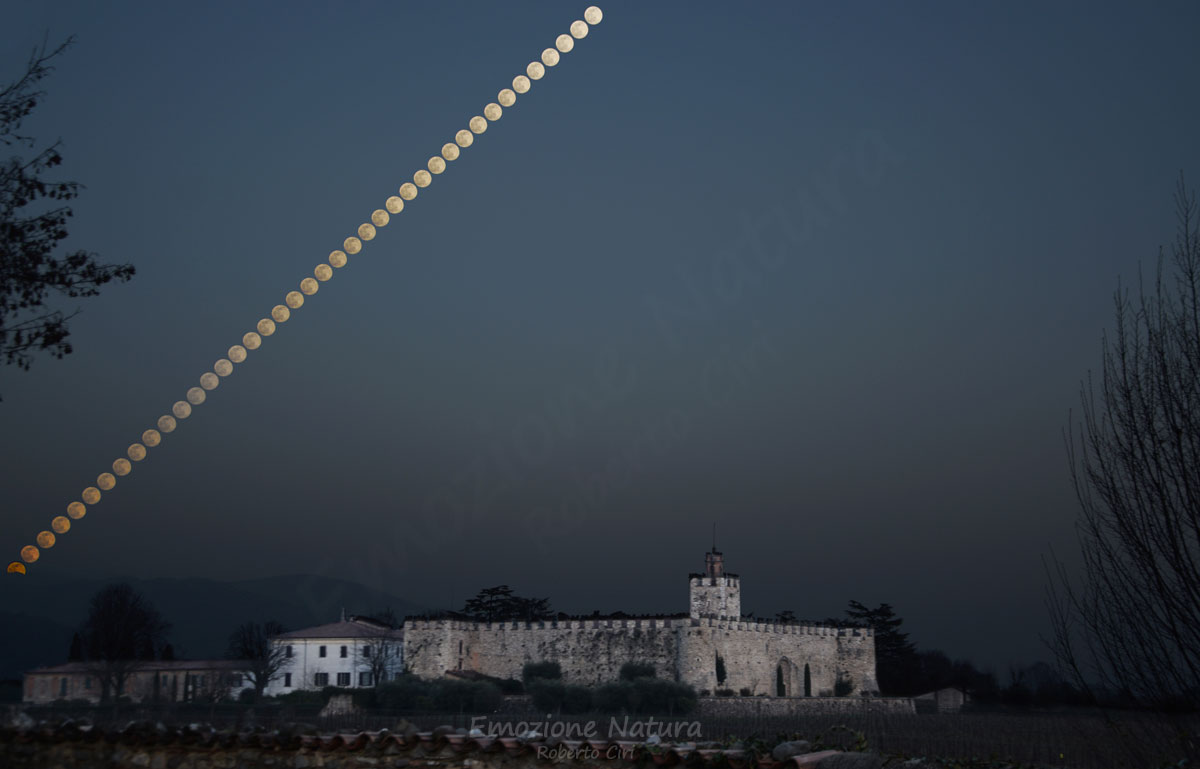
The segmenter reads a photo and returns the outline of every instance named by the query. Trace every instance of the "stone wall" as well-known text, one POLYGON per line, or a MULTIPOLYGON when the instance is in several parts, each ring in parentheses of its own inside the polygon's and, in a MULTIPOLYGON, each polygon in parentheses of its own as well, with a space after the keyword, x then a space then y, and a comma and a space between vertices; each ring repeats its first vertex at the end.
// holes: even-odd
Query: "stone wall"
MULTIPOLYGON (((647 767, 661 763, 703 769, 726 769, 751 765, 753 753, 740 747, 722 748, 711 742, 705 750, 693 744, 647 744, 642 740, 631 741, 589 737, 586 741, 478 737, 444 727, 430 732, 395 735, 384 732, 313 735, 242 732, 214 732, 201 729, 153 728, 133 724, 120 731, 100 732, 89 727, 44 725, 33 730, 0 728, 0 765, 8 769, 193 769, 343 769, 423 767, 427 769, 540 769, 547 766, 598 767, 647 767)), ((836 751, 808 753, 809 742, 782 743, 771 752, 786 757, 792 769, 814 769, 836 751)), ((855 761, 852 766, 879 767, 879 760, 864 764, 855 761)))
POLYGON ((697 709, 690 716, 698 719, 758 716, 770 717, 802 714, 878 712, 912 714, 916 712, 915 704, 912 698, 841 697, 807 698, 803 697, 701 697, 697 709))
POLYGON ((689 594, 690 614, 691 618, 712 617, 729 618, 735 620, 741 618, 740 597, 740 579, 735 576, 712 576, 692 575, 689 579, 689 594))
POLYGON ((776 696, 781 670, 784 696, 804 696, 804 666, 809 666, 812 696, 832 694, 838 676, 848 677, 853 685, 852 694, 877 690, 875 680, 874 638, 870 632, 851 629, 767 623, 731 622, 707 619, 700 621, 682 632, 680 655, 681 678, 700 690, 730 689, 737 692, 747 688, 752 695, 776 696), (722 657, 726 674, 725 682, 718 683, 716 659, 722 657))
POLYGON ((591 685, 618 679, 621 666, 629 661, 653 664, 660 678, 684 681, 700 691, 748 689, 751 694, 776 695, 781 670, 785 696, 803 696, 803 666, 809 665, 812 695, 832 694, 838 676, 850 678, 854 693, 876 690, 874 640, 871 631, 806 625, 703 619, 650 618, 646 619, 576 620, 537 622, 476 623, 451 620, 412 620, 405 624, 405 656, 410 670, 421 677, 438 678, 450 670, 468 670, 502 678, 520 678, 525 662, 559 662, 566 682, 591 685), (718 685, 716 659, 723 658, 726 680, 718 685))
POLYGON ((405 658, 411 671, 420 677, 440 677, 448 670, 468 670, 502 678, 521 678, 523 667, 527 662, 559 662, 566 682, 590 685, 618 679, 621 666, 630 661, 653 664, 659 677, 675 680, 678 642, 677 621, 666 619, 641 620, 580 620, 526 623, 522 622, 480 623, 453 621, 411 621, 405 625, 405 658))

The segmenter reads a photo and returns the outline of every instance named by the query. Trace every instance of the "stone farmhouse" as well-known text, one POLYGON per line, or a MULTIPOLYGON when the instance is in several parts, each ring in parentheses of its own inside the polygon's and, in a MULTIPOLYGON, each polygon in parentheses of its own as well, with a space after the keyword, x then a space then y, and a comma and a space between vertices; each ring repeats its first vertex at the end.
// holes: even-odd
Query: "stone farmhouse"
MULTIPOLYGON (((123 695, 135 702, 206 702, 214 699, 237 698, 244 689, 253 690, 243 662, 234 660, 158 660, 139 663, 125 682, 123 695)), ((25 673, 22 700, 30 704, 48 704, 60 700, 85 700, 92 703, 101 702, 101 683, 93 664, 85 662, 70 662, 62 665, 39 668, 25 673)))

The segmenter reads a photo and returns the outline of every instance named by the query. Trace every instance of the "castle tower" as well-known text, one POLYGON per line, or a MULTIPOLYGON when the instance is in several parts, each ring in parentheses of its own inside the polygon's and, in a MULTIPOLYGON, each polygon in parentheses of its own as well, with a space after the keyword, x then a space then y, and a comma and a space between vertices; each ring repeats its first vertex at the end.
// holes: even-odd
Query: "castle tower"
POLYGON ((689 574, 690 594, 690 614, 691 618, 711 617, 737 620, 741 618, 740 603, 740 581, 737 575, 724 572, 723 554, 714 548, 705 554, 705 572, 701 574, 689 574))

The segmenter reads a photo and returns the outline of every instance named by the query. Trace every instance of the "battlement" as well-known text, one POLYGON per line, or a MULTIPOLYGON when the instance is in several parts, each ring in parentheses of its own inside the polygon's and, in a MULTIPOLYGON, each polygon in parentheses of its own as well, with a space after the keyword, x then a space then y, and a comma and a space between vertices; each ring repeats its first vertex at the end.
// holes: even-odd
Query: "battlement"
POLYGON ((534 621, 524 621, 518 620, 494 622, 457 619, 406 619, 404 625, 405 629, 433 631, 451 630, 477 632, 525 631, 573 629, 577 630, 598 629, 665 629, 691 627, 691 620, 684 617, 673 617, 663 616, 636 618, 600 618, 588 617, 534 621))
POLYGON ((864 692, 876 691, 874 633, 867 627, 747 617, 741 613, 740 576, 725 571, 723 555, 715 549, 705 554, 705 572, 689 574, 688 613, 560 615, 541 620, 484 621, 453 611, 404 618, 405 666, 424 677, 471 673, 503 679, 521 677, 525 665, 534 662, 556 662, 565 682, 592 686, 619 679, 623 666, 631 662, 652 665, 659 676, 687 682, 697 690, 744 689, 755 695, 794 697, 834 690, 839 680, 850 680, 864 692))
POLYGON ((556 630, 648 630, 652 629, 683 630, 694 628, 710 628, 715 630, 778 634, 873 638, 874 634, 871 628, 831 626, 819 623, 797 623, 766 620, 735 620, 714 616, 696 618, 663 616, 635 618, 577 618, 536 621, 514 621, 492 622, 456 619, 405 619, 404 630, 430 631, 494 632, 556 630))

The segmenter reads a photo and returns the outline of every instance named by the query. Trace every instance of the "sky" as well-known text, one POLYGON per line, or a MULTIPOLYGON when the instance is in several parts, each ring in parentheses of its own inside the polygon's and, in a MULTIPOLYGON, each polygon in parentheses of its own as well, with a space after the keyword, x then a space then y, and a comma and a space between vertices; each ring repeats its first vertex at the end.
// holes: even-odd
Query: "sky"
MULTIPOLYGON (((33 566, 24 581, 103 575, 232 579, 306 573, 346 577, 429 606, 457 606, 483 587, 504 583, 566 611, 686 612, 687 573, 701 571, 714 527, 729 570, 742 575, 743 611, 818 619, 841 614, 849 601, 893 604, 916 644, 998 669, 1047 658, 1043 558, 1052 552, 1077 565, 1076 514, 1063 436, 1089 370, 1096 369, 1118 279, 1131 286, 1174 238, 1173 189, 1181 172, 1200 179, 1195 3, 603 3, 604 19, 313 295, 33 566)), ((1 544, 10 561, 258 323, 579 17, 587 3, 14 3, 0 13, 0 81, 14 80, 35 44, 75 35, 25 133, 62 143, 61 178, 83 182, 66 245, 137 266, 133 281, 55 306, 83 311, 71 322, 73 355, 0 370, 1 544)))

